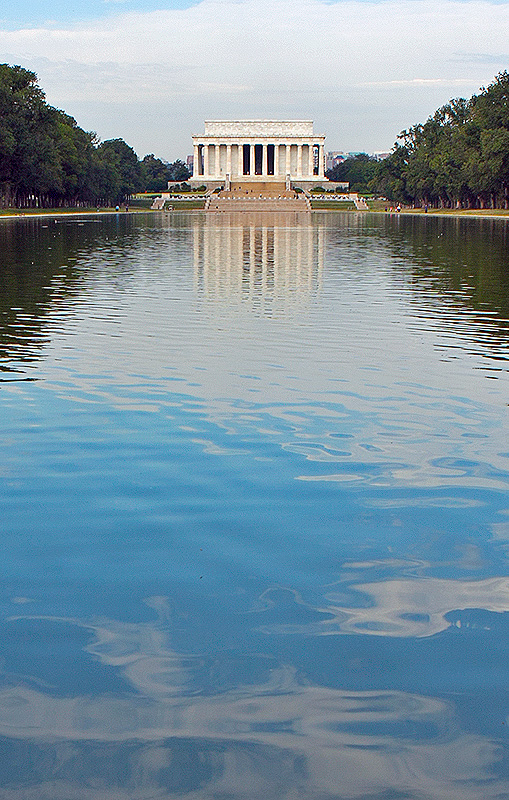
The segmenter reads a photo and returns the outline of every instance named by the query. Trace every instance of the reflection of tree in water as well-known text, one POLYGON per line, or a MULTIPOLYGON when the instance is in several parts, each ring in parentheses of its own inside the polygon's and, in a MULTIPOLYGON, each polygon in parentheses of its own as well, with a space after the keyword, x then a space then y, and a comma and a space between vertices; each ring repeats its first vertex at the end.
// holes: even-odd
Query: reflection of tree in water
POLYGON ((0 249, 2 253, 2 290, 0 294, 0 369, 6 371, 14 369, 19 372, 19 365, 31 363, 37 358, 41 348, 49 339, 45 332, 49 316, 57 299, 66 300, 76 296, 79 290, 79 275, 76 269, 76 259, 84 243, 83 229, 75 223, 71 225, 48 218, 7 221, 0 225, 0 249))
POLYGON ((412 252, 418 266, 417 277, 428 275, 434 277, 438 290, 459 292, 472 309, 490 309, 497 312, 503 318, 509 317, 509 266, 507 255, 509 240, 509 228, 506 221, 494 219, 436 218, 425 219, 414 216, 405 219, 397 232, 412 252))
POLYGON ((0 225, 0 273, 1 279, 0 302, 0 371, 22 372, 21 365, 31 364, 39 357, 41 349, 49 340, 48 327, 56 313, 71 302, 75 303, 83 292, 85 274, 90 272, 94 253, 104 248, 105 240, 115 241, 120 257, 116 266, 117 272, 125 272, 130 245, 130 233, 136 226, 135 218, 110 216, 99 221, 92 217, 81 219, 28 218, 2 221, 0 225))
POLYGON ((509 226, 505 220, 410 216, 377 217, 373 233, 381 231, 385 242, 389 245, 393 259, 398 262, 393 267, 401 283, 412 290, 411 301, 424 308, 426 316, 438 321, 441 329, 467 341, 480 354, 493 360, 505 360, 509 357, 506 351, 509 340, 509 264, 507 256, 509 241, 509 226))
MULTIPOLYGON (((509 240, 509 226, 505 220, 403 215, 379 216, 370 215, 357 220, 357 227, 366 239, 372 240, 379 249, 379 258, 385 252, 389 257, 389 265, 394 281, 428 321, 427 327, 437 329, 463 342, 463 347, 493 361, 504 361, 508 358, 507 347, 509 340, 509 266, 507 255, 509 240)), ((448 350, 452 340, 444 339, 441 346, 448 350)), ((422 319, 418 324, 418 331, 422 330, 422 319)))

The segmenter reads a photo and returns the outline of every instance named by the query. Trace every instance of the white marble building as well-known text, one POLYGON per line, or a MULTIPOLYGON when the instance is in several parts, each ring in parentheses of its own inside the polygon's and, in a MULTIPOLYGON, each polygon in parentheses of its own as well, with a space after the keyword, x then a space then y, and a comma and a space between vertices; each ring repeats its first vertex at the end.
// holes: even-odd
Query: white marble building
POLYGON ((324 153, 325 136, 314 133, 312 120, 213 120, 205 122, 205 132, 201 135, 193 135, 194 154, 191 184, 197 186, 203 184, 208 188, 235 183, 271 182, 276 183, 285 182, 308 189, 325 183, 324 168, 325 164, 324 153))

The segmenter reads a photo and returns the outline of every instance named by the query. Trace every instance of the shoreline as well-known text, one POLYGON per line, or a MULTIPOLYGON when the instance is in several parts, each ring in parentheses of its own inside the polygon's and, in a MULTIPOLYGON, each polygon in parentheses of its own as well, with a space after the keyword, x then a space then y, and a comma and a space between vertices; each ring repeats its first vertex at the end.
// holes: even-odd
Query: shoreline
POLYGON ((422 209, 402 209, 401 212, 389 211, 371 211, 371 213, 380 213, 392 216, 402 215, 413 216, 434 217, 472 218, 509 219, 509 210, 501 210, 491 209, 484 211, 480 209, 470 210, 465 209, 455 210, 429 210, 425 213, 422 209))
MULTIPOLYGON (((433 210, 426 213, 421 209, 403 209, 399 212, 369 209, 365 211, 359 211, 354 209, 315 208, 310 213, 373 214, 393 217, 410 216, 421 216, 427 218, 433 217, 463 219, 496 219, 509 220, 509 210, 488 210, 484 213, 480 210, 433 210)), ((119 216, 142 214, 162 213, 166 214, 182 211, 200 211, 204 209, 189 209, 176 207, 171 212, 148 209, 133 209, 128 211, 114 210, 94 211, 90 210, 74 211, 66 211, 58 210, 0 213, 0 220, 48 218, 82 217, 119 216)))
POLYGON ((493 213, 493 209, 484 213, 480 210, 450 210, 433 210, 426 213, 419 209, 402 209, 401 212, 370 209, 360 211, 356 209, 313 208, 313 212, 353 213, 358 214, 371 214, 388 216, 392 217, 413 216, 428 218, 438 217, 442 218, 469 219, 496 219, 509 220, 509 210, 502 210, 498 213, 493 213))
POLYGON ((17 212, 7 213, 0 213, 0 219, 44 218, 51 217, 93 216, 97 216, 126 215, 142 213, 152 213, 147 209, 134 209, 127 212, 125 211, 108 210, 100 211, 85 210, 79 211, 66 211, 58 210, 17 212))

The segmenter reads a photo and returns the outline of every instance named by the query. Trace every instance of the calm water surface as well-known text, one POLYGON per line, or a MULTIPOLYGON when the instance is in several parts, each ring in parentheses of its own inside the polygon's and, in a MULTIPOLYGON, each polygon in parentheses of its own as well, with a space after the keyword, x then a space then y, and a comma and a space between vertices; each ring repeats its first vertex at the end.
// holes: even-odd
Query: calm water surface
POLYGON ((508 435, 509 229, 507 222, 344 214, 216 217, 199 213, 0 221, 0 481, 2 553, 0 595, 0 800, 137 800, 183 798, 210 800, 468 800, 509 798, 508 716, 509 656, 509 439, 508 435))

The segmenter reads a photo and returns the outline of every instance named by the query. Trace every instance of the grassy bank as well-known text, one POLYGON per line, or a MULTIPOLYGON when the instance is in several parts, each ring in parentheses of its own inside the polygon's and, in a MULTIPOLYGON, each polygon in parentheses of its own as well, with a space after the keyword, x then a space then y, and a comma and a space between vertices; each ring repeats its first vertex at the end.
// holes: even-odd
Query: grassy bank
MULTIPOLYGON (((113 208, 99 208, 94 207, 74 208, 46 208, 20 209, 12 208, 0 208, 0 218, 40 217, 98 215, 125 214, 125 207, 121 207, 118 212, 113 208)), ((495 218, 509 219, 509 210, 499 209, 430 209, 426 212, 421 208, 402 208, 400 215, 418 215, 448 217, 495 218)), ((205 201, 201 199, 190 199, 170 201, 171 211, 167 208, 163 211, 155 211, 143 204, 131 203, 129 207, 129 214, 145 213, 154 214, 167 214, 173 211, 203 210, 205 201)), ((356 211, 354 203, 322 200, 312 200, 312 209, 317 211, 324 210, 349 212, 356 211)), ((386 205, 378 201, 369 203, 369 212, 393 215, 399 212, 386 210, 386 205)), ((357 213, 367 213, 361 211, 357 213)))
MULTIPOLYGON (((390 211, 391 206, 394 210, 397 204, 376 200, 367 200, 369 212, 375 213, 390 214, 414 215, 459 217, 486 218, 505 218, 509 219, 509 210, 500 209, 430 209, 426 212, 421 208, 402 207, 400 212, 390 211)), ((352 203, 311 199, 312 210, 355 211, 355 205, 352 203)))
POLYGON ((205 199, 191 199, 179 200, 170 200, 167 205, 172 207, 174 211, 175 210, 203 209, 205 204, 205 199))
POLYGON ((355 204, 351 201, 340 201, 315 199, 311 196, 311 206, 313 210, 327 210, 348 211, 355 210, 355 204))
MULTIPOLYGON (((109 208, 85 207, 81 208, 27 208, 21 209, 13 207, 0 208, 0 217, 74 216, 79 215, 126 214, 125 206, 121 206, 118 212, 115 207, 109 208)), ((204 205, 204 200, 200 199, 188 199, 180 201, 170 201, 170 205, 174 211, 183 210, 203 209, 204 205)), ((129 213, 167 213, 165 212, 152 210, 150 205, 134 201, 128 205, 129 213)))
POLYGON ((14 216, 19 217, 29 216, 62 215, 92 214, 103 213, 115 213, 115 208, 105 208, 97 209, 97 207, 69 208, 25 208, 5 207, 0 209, 0 216, 10 217, 14 216))
POLYGON ((401 213, 408 214, 434 216, 474 217, 502 217, 509 218, 509 210, 503 209, 428 209, 427 213, 421 208, 403 208, 401 213))

